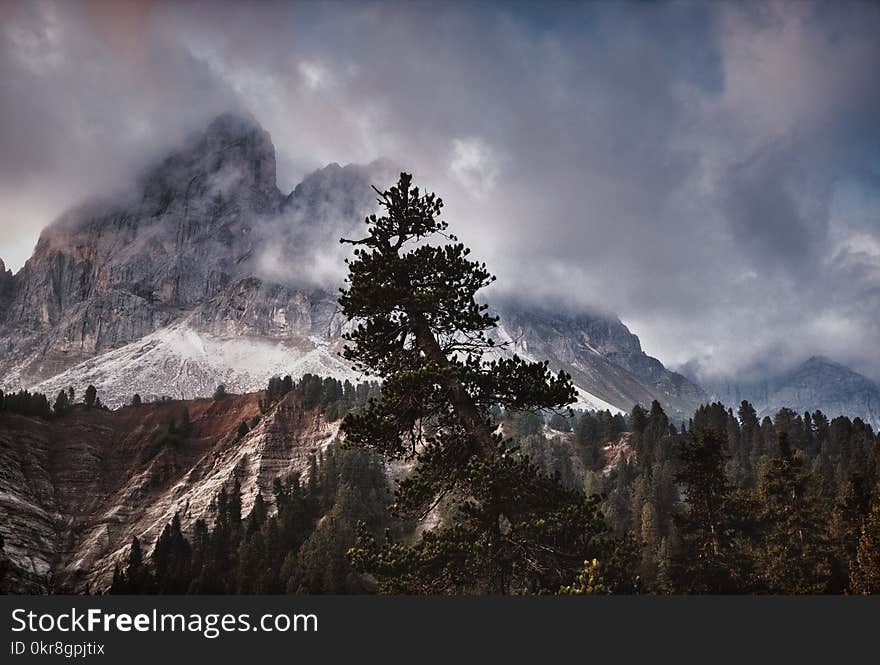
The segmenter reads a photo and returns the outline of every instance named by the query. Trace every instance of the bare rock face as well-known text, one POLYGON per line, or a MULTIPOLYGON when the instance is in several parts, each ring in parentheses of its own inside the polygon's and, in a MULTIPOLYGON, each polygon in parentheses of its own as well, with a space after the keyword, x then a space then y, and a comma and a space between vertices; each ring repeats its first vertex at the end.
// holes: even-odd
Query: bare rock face
POLYGON ((305 339, 311 337, 335 338, 339 336, 344 321, 335 298, 328 294, 317 292, 308 293, 279 284, 268 283, 256 277, 248 277, 237 281, 198 308, 188 320, 195 329, 221 336, 234 336, 251 335, 274 339, 305 339))
POLYGON ((12 270, 7 270, 2 259, 0 259, 0 312, 4 311, 12 297, 14 281, 12 270))
POLYGON ((525 357, 550 360, 551 368, 568 372, 578 387, 619 410, 628 411, 636 404, 649 405, 654 400, 658 401, 671 417, 686 418, 708 398, 701 388, 681 375, 666 369, 660 361, 644 353, 638 338, 618 319, 600 314, 581 314, 573 315, 536 308, 527 308, 507 303, 499 312, 505 336, 512 344, 513 350, 525 357))
POLYGON ((296 472, 306 476, 309 457, 334 441, 339 424, 326 423, 317 410, 306 411, 293 391, 275 405, 245 437, 236 435, 238 424, 259 414, 258 394, 234 396, 218 401, 165 402, 125 408, 112 412, 80 406, 63 418, 47 422, 6 413, 0 415, 0 534, 4 538, 8 570, 3 590, 22 593, 105 591, 111 582, 114 564, 126 555, 133 535, 141 539, 148 552, 174 513, 179 513, 185 530, 201 517, 213 522, 215 497, 225 485, 228 489, 236 479, 241 483, 243 509, 246 515, 259 491, 271 506, 273 480, 296 472), (157 438, 173 419, 180 424, 184 408, 189 412, 190 430, 177 445, 156 445, 157 438))
POLYGON ((269 135, 252 120, 226 114, 217 119, 203 132, 141 177, 136 192, 121 200, 93 202, 70 211, 44 231, 32 257, 16 276, 0 270, 0 344, 8 351, 0 355, 0 384, 7 388, 32 387, 102 354, 129 345, 171 325, 187 322, 194 330, 221 336, 251 335, 288 341, 307 353, 316 347, 308 339, 337 334, 341 327, 334 297, 319 285, 294 275, 297 255, 309 254, 316 240, 338 243, 339 219, 344 219, 349 228, 372 209, 369 167, 329 167, 311 176, 286 198, 276 187, 274 150, 269 135))

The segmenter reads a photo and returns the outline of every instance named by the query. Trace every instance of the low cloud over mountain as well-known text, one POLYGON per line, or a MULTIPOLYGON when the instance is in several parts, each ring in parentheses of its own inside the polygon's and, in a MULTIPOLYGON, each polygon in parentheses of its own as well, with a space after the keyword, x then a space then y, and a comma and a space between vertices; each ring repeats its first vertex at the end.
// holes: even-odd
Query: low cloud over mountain
MULTIPOLYGON (((261 4, 258 10, 231 3, 163 3, 48 2, 3 4, 0 34, 0 148, 3 152, 0 257, 19 270, 41 229, 75 200, 128 188, 143 169, 223 111, 249 112, 271 133, 278 150, 277 173, 284 192, 329 162, 367 164, 385 156, 445 198, 449 218, 510 294, 539 303, 554 299, 576 312, 593 306, 613 309, 641 335, 646 349, 675 365, 691 362, 703 379, 784 371, 819 353, 880 379, 880 327, 880 178, 878 174, 880 93, 874 79, 880 59, 880 6, 862 2, 695 3, 480 4, 261 4)), ((301 256, 299 276, 321 282, 332 277, 337 254, 301 256)), ((264 271, 288 270, 270 251, 262 256, 264 271)), ((355 177, 344 171, 319 177, 355 177)))

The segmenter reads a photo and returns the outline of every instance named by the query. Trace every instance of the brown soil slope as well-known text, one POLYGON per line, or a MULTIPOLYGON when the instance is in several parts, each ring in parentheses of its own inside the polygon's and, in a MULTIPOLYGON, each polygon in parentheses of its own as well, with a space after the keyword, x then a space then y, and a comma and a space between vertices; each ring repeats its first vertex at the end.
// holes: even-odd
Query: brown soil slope
POLYGON ((305 410, 297 393, 290 393, 261 418, 259 424, 243 437, 236 435, 239 424, 259 414, 259 394, 236 396, 217 401, 204 399, 146 404, 111 412, 79 406, 62 418, 46 421, 0 412, 0 532, 4 540, 8 571, 2 587, 7 591, 28 593, 104 591, 110 583, 114 563, 126 553, 132 536, 137 534, 149 551, 165 524, 179 511, 185 529, 201 516, 211 518, 214 500, 219 490, 237 477, 242 485, 243 510, 248 511, 258 490, 270 501, 272 480, 306 470, 309 454, 331 443, 337 433, 337 425, 327 423, 317 410, 305 410), (191 423, 189 435, 161 444, 161 434, 174 419, 179 425, 184 409, 188 410, 191 423))

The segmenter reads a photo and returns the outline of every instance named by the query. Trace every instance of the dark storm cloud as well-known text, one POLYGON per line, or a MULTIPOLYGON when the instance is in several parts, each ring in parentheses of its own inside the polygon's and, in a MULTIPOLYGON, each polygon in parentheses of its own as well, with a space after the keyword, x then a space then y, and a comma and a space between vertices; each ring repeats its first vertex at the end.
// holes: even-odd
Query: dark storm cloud
POLYGON ((707 373, 726 373, 795 362, 812 353, 824 353, 879 377, 880 247, 880 94, 875 78, 880 59, 880 7, 867 3, 606 3, 262 4, 148 3, 14 3, 3 6, 0 114, 0 194, 3 198, 1 256, 21 264, 23 244, 70 201, 123 184, 137 169, 215 113, 234 107, 251 112, 271 132, 278 152, 280 187, 289 189, 305 174, 329 162, 369 162, 382 155, 407 168, 446 199, 448 217, 458 232, 498 272, 500 287, 521 297, 550 299, 567 308, 597 307, 618 312, 650 350, 672 364, 692 360, 707 373))

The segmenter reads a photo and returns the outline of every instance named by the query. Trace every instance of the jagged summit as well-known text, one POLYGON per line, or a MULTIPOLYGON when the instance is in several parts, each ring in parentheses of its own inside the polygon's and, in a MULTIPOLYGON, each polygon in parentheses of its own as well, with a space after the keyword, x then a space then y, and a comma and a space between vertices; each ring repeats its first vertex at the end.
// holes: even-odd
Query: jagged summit
POLYGON ((207 127, 203 133, 207 136, 218 136, 233 140, 245 137, 250 134, 255 133, 262 133, 267 134, 260 123, 250 113, 240 113, 228 111, 221 114, 214 118, 207 127))
MULTIPOLYGON (((193 395, 192 390, 229 378, 248 362, 240 344, 228 373, 202 357, 211 340, 190 344, 202 335, 244 340, 244 336, 283 343, 291 362, 330 345, 326 338, 340 332, 334 298, 302 286, 304 259, 321 254, 322 242, 338 252, 338 227, 352 219, 361 220, 376 203, 367 193, 372 180, 368 167, 342 167, 318 172, 283 211, 284 198, 275 183, 275 152, 269 135, 252 119, 225 113, 150 170, 139 183, 140 192, 126 200, 78 206, 44 231, 33 255, 0 300, 0 342, 6 351, 0 358, 0 383, 4 387, 32 387, 62 375, 71 382, 92 372, 85 365, 70 375, 68 370, 161 332, 161 354, 181 376, 158 370, 159 384, 141 388, 151 394, 193 395), (320 220, 321 235, 303 231, 320 220)), ((256 372, 239 374, 243 389, 262 385, 267 378, 256 372)), ((143 359, 125 368, 125 376, 144 376, 143 359)), ((105 402, 112 405, 125 399, 122 394, 105 402)), ((334 351, 322 351, 330 364, 334 351)), ((308 366, 318 369, 323 364, 317 359, 308 366)), ((134 360, 144 355, 134 349, 134 360)))
POLYGON ((308 224, 325 224, 332 221, 346 220, 340 231, 347 232, 353 224, 361 224, 363 220, 359 213, 374 209, 376 196, 372 186, 381 188, 396 180, 400 170, 388 159, 380 159, 365 165, 351 164, 342 166, 334 162, 309 174, 299 183, 285 200, 283 211, 308 224))
POLYGON ((14 277, 11 270, 7 270, 2 259, 0 259, 0 320, 2 320, 2 312, 6 305, 8 300, 11 296, 14 282, 14 277))
POLYGON ((202 195, 207 194, 220 199, 248 197, 257 209, 270 210, 280 205, 282 198, 276 182, 276 158, 271 136, 252 118, 230 113, 216 117, 204 131, 191 136, 182 149, 168 156, 143 177, 144 200, 157 200, 160 206, 156 211, 160 214, 165 211, 163 207, 171 197, 186 198, 195 190, 202 195))

